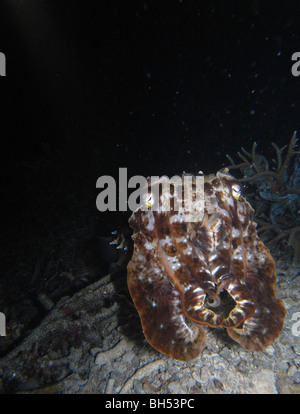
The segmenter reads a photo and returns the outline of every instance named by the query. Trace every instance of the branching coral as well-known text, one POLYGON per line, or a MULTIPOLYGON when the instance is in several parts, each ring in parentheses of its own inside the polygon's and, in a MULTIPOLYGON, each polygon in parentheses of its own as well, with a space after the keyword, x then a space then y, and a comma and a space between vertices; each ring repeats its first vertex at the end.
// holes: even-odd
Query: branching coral
POLYGON ((276 156, 276 160, 272 160, 276 165, 270 168, 270 163, 267 158, 263 155, 256 153, 257 143, 254 142, 251 152, 247 151, 242 147, 238 155, 242 162, 237 164, 229 155, 226 155, 231 164, 225 168, 229 170, 239 169, 243 175, 239 182, 247 182, 256 187, 255 194, 249 195, 252 204, 256 209, 255 219, 259 226, 258 231, 261 236, 267 238, 269 243, 274 243, 280 240, 285 240, 294 248, 293 263, 300 262, 300 164, 299 150, 297 152, 297 139, 295 130, 288 146, 280 148, 274 143, 271 144, 275 151, 276 156))

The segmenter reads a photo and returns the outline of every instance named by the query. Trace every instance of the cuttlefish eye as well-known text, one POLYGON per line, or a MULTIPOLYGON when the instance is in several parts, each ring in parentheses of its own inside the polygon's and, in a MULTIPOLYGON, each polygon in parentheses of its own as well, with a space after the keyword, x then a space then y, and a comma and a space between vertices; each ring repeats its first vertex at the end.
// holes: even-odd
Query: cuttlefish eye
POLYGON ((241 194, 241 190, 239 185, 235 184, 233 184, 232 187, 232 196, 237 200, 239 200, 241 194))
POLYGON ((148 208, 151 208, 153 206, 154 202, 154 197, 153 193, 148 193, 143 195, 143 201, 144 205, 148 208))

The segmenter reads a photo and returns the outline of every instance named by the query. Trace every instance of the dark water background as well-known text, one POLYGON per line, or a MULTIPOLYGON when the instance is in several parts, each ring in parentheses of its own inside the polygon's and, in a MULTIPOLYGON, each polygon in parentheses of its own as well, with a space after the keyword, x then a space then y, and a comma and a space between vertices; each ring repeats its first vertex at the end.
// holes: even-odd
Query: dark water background
MULTIPOLYGON (((1 82, 1 161, 2 223, 5 247, 13 250, 15 240, 33 237, 38 241, 60 222, 82 225, 95 213, 96 179, 103 175, 118 177, 119 167, 128 168, 128 175, 176 175, 183 171, 212 173, 227 164, 226 153, 234 156, 241 146, 250 149, 254 141, 258 141, 258 151, 264 151, 270 160, 275 155, 270 144, 273 140, 280 146, 287 144, 294 130, 299 128, 300 78, 292 75, 292 54, 300 50, 299 1, 174 0, 170 1, 73 1, 34 0, 13 2, 3 1, 1 6, 0 49, 7 57, 7 76, 1 82)), ((121 217, 116 213, 108 218, 117 226, 121 217)), ((107 215, 103 214, 99 221, 105 224, 107 215)))

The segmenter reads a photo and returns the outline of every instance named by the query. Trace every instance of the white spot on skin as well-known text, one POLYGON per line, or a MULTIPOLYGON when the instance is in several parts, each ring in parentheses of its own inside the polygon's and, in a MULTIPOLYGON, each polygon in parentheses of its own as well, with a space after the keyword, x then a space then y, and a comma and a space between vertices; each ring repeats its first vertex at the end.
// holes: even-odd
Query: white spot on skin
POLYGON ((254 257, 253 256, 252 254, 248 253, 247 256, 247 261, 250 262, 252 261, 254 257))
POLYGON ((265 256, 259 255, 258 254, 259 263, 261 264, 265 264, 266 260, 265 256))
POLYGON ((181 266, 180 262, 176 262, 174 263, 173 263, 171 267, 174 272, 181 268, 181 266))
POLYGON ((149 231, 153 231, 154 229, 154 224, 150 223, 146 226, 146 229, 149 231))
POLYGON ((140 254, 136 256, 138 257, 137 258, 138 262, 144 263, 146 260, 145 256, 140 254))
POLYGON ((147 241, 144 245, 145 249, 150 250, 154 249, 154 246, 152 244, 147 241))
POLYGON ((184 222, 184 218, 179 215, 174 215, 172 216, 171 216, 170 220, 170 224, 176 223, 180 223, 184 222))
POLYGON ((187 248, 182 251, 182 252, 184 255, 191 256, 193 252, 193 251, 192 247, 188 246, 187 248))
POLYGON ((236 238, 241 236, 241 233, 239 229, 233 227, 232 230, 232 237, 236 238))
POLYGON ((149 215, 148 216, 148 223, 146 227, 147 230, 149 231, 153 231, 155 226, 155 220, 153 214, 149 215))
POLYGON ((170 237, 171 236, 166 236, 165 238, 160 240, 160 244, 163 248, 166 244, 168 245, 172 245, 172 241, 170 237))
POLYGON ((179 237, 181 238, 176 238, 177 243, 182 243, 186 244, 188 242, 187 237, 179 237))
POLYGON ((232 258, 235 259, 242 259, 243 257, 243 250, 242 246, 238 246, 234 251, 232 258))
POLYGON ((185 290, 186 291, 191 289, 193 287, 191 286, 193 285, 189 284, 184 286, 185 290))
POLYGON ((159 268, 153 268, 152 271, 153 272, 158 275, 159 273, 160 275, 161 271, 159 268))
POLYGON ((265 309, 264 313, 266 314, 270 314, 271 313, 270 309, 265 309))

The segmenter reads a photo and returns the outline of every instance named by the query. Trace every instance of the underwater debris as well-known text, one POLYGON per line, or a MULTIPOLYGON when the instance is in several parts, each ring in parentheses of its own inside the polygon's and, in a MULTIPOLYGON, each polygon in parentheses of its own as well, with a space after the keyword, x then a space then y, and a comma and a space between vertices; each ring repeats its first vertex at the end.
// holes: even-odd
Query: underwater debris
POLYGON ((279 149, 277 144, 273 142, 271 144, 275 151, 276 159, 269 162, 267 158, 263 155, 256 153, 257 144, 255 141, 250 152, 242 148, 238 155, 242 162, 237 164, 228 154, 226 156, 231 164, 223 169, 231 170, 236 169, 240 170, 243 176, 239 181, 243 183, 248 183, 255 187, 255 193, 247 195, 247 198, 255 209, 255 220, 258 224, 258 233, 270 244, 283 240, 293 248, 293 264, 300 263, 300 156, 299 158, 300 151, 297 151, 297 139, 295 130, 289 144, 279 149), (272 161, 275 165, 271 166, 272 161))

